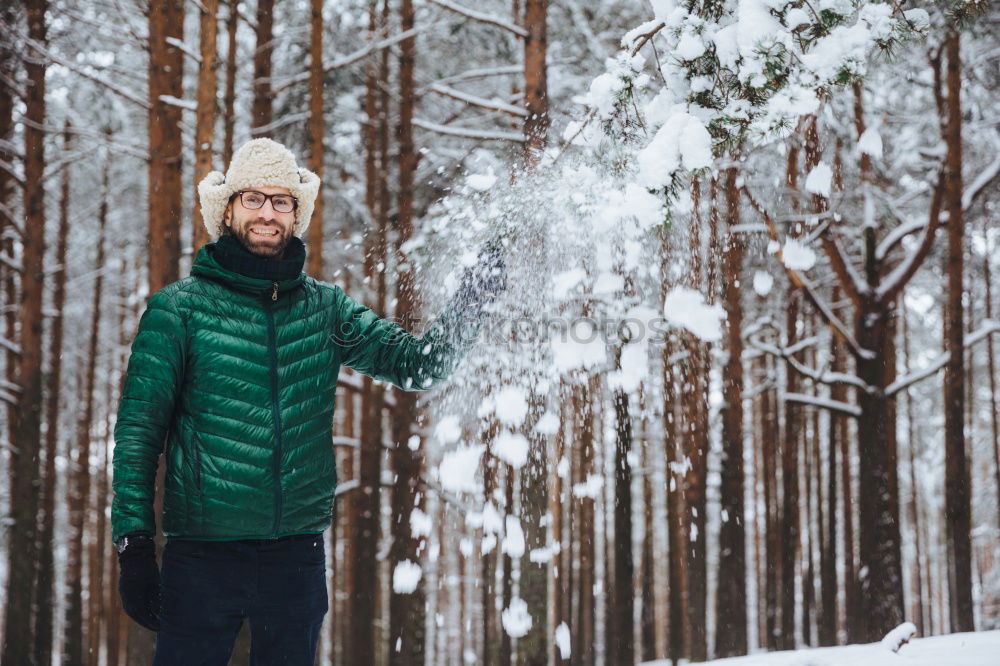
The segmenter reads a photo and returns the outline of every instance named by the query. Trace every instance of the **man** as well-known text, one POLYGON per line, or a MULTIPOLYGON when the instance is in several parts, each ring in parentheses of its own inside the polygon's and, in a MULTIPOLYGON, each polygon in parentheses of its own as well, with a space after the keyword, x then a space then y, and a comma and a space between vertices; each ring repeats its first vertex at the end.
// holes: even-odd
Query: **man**
POLYGON ((331 523, 336 477, 331 431, 338 372, 341 364, 405 390, 425 389, 445 379, 469 345, 465 322, 476 328, 484 304, 505 288, 505 267, 498 248, 481 253, 479 269, 467 271, 450 307, 422 338, 416 338, 347 297, 340 288, 302 274, 306 248, 302 242, 319 188, 318 176, 297 166, 290 150, 267 138, 247 142, 234 156, 226 175, 213 171, 198 186, 204 222, 215 240, 198 250, 190 275, 151 296, 132 347, 115 429, 112 529, 121 567, 119 589, 126 612, 139 624, 158 632, 154 665, 227 664, 244 617, 250 619, 252 663, 312 665, 327 606, 323 532, 331 523), (155 556, 153 501, 156 464, 165 442, 166 476, 162 526, 166 538, 161 579, 155 556))

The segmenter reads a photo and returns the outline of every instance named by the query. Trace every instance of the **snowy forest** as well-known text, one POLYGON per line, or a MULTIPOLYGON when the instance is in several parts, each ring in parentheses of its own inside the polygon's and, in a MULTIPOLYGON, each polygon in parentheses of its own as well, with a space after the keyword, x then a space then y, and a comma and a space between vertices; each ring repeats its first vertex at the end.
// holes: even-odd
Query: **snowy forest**
MULTIPOLYGON (((687 663, 755 654, 762 665, 777 651, 885 642, 903 655, 926 637, 979 631, 978 659, 963 661, 955 641, 945 660, 910 663, 985 666, 1000 653, 1000 423, 993 273, 1000 268, 1000 6, 978 0, 558 0, 24 0, 0 5, 0 403, 0 603, 3 664, 150 664, 156 637, 123 613, 111 527, 113 431, 131 344, 148 297, 188 274, 196 251, 208 241, 195 185, 249 138, 270 137, 288 146, 323 182, 306 238, 306 271, 419 334, 433 320, 484 242, 499 238, 506 254, 509 288, 491 308, 475 345, 448 383, 429 391, 405 392, 345 369, 339 374, 333 440, 338 480, 333 524, 325 533, 329 603, 317 664, 484 665, 687 663)), ((249 664, 249 632, 244 625, 230 663, 249 664)), ((891 653, 870 657, 807 663, 881 664, 891 653)), ((162 459, 155 507, 162 508, 162 459)))

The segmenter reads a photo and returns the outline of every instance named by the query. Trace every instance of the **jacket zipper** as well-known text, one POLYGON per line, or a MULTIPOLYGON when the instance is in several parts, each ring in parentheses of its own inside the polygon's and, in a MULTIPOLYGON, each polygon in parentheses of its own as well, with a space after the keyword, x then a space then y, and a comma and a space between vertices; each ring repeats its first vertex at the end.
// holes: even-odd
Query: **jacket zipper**
MULTIPOLYGON (((267 318, 268 336, 268 349, 270 357, 270 370, 272 411, 275 429, 274 436, 275 445, 272 461, 272 471, 274 479, 275 497, 274 501, 275 507, 274 523, 272 529, 272 538, 277 537, 280 524, 283 498, 282 494, 280 468, 282 443, 281 436, 282 429, 280 413, 278 383, 278 364, 276 332, 273 307, 269 303, 265 308, 267 318)), ((277 301, 278 282, 273 282, 274 289, 271 296, 271 301, 277 301)))
POLYGON ((193 455, 194 461, 194 469, 196 488, 200 491, 202 490, 201 467, 200 457, 201 449, 200 441, 196 432, 193 434, 194 450, 193 455))

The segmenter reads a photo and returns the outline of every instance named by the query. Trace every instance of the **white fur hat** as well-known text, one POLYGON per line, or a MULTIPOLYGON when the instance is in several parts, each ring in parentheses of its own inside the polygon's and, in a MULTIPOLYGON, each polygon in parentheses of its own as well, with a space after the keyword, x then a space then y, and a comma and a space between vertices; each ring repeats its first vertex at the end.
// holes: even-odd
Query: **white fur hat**
POLYGON ((298 167, 294 155, 283 145, 266 137, 248 141, 235 153, 225 175, 217 171, 209 172, 198 186, 203 221, 211 237, 216 240, 224 231, 224 212, 231 196, 238 191, 249 188, 272 187, 285 187, 298 199, 293 235, 302 237, 308 227, 320 186, 320 177, 307 169, 298 167))

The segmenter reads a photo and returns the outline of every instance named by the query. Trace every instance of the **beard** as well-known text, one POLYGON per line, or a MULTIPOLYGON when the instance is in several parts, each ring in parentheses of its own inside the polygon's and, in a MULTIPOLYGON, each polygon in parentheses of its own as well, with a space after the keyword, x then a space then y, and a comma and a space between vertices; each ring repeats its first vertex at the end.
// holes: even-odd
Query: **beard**
POLYGON ((282 259, 287 246, 291 240, 292 234, 291 227, 287 231, 279 226, 273 224, 269 225, 255 220, 247 222, 237 228, 227 227, 228 230, 248 252, 261 257, 275 259, 282 259), (276 231, 276 236, 269 238, 263 238, 251 232, 252 226, 265 226, 276 231))

